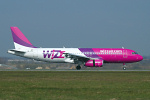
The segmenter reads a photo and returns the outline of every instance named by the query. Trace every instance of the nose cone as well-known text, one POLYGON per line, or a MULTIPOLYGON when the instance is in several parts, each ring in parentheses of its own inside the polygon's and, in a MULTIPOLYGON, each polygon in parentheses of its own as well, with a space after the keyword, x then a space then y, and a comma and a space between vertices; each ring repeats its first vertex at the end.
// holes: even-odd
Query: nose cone
POLYGON ((142 59, 144 58, 140 55, 138 55, 138 61, 144 60, 142 59))

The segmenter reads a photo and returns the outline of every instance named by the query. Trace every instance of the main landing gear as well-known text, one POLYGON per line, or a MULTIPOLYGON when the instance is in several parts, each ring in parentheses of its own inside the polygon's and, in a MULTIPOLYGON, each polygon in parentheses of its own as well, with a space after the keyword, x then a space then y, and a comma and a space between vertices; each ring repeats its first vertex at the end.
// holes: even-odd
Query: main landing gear
POLYGON ((75 67, 77 68, 75 69, 80 70, 81 68, 81 66, 79 65, 75 67))
POLYGON ((123 65, 123 70, 126 70, 126 66, 124 62, 123 65))

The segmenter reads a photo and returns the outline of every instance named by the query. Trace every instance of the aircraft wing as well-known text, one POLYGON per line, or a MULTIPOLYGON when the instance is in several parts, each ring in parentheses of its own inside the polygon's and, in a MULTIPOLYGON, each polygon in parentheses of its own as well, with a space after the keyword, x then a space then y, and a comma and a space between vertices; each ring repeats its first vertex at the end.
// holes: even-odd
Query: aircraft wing
POLYGON ((62 53, 65 54, 66 59, 67 58, 71 58, 70 59, 74 60, 75 63, 81 61, 81 62, 85 62, 91 59, 94 59, 92 58, 80 55, 73 54, 71 53, 62 53))

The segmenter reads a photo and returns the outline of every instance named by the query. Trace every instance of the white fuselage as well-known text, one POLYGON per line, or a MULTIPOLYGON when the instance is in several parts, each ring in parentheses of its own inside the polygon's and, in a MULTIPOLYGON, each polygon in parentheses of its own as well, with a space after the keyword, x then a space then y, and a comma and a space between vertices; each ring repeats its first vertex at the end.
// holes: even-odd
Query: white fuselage
POLYGON ((9 53, 20 56, 33 59, 36 60, 44 61, 48 62, 57 63, 75 63, 73 62, 75 61, 70 58, 66 57, 64 53, 66 52, 72 54, 79 55, 85 57, 87 57, 77 48, 29 48, 31 49, 27 49, 25 53, 21 53, 17 52, 8 51, 9 53))

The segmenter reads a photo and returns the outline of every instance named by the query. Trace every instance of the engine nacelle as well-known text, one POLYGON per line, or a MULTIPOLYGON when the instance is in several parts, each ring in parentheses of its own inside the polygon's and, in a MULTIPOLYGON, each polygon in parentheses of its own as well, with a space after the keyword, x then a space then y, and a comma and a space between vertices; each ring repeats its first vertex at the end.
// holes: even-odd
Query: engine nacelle
POLYGON ((87 60, 89 61, 85 62, 85 66, 90 67, 102 67, 103 63, 103 60, 99 59, 94 59, 96 60, 87 60))

